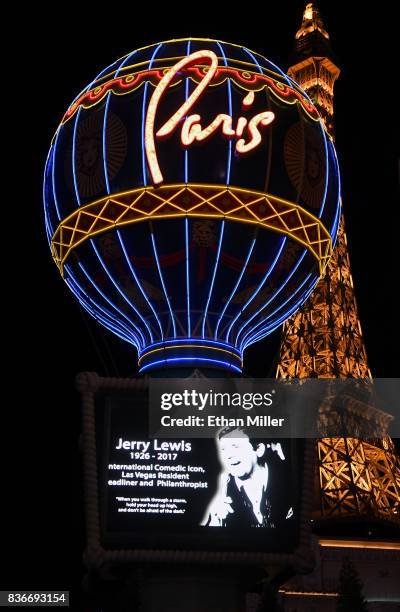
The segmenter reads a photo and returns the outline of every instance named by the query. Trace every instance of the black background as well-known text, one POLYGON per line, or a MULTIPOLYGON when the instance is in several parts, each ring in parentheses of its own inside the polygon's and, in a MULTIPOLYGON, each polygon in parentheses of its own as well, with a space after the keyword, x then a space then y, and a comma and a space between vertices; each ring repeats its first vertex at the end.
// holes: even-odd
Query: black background
MULTIPOLYGON (((241 7, 226 4, 219 13, 214 3, 166 4, 161 12, 154 4, 119 3, 86 5, 85 12, 76 4, 22 10, 3 25, 13 36, 3 60, 4 103, 3 129, 10 128, 10 145, 2 144, 7 164, 3 182, 12 192, 3 201, 2 231, 3 241, 3 356, 7 373, 3 381, 3 437, 7 442, 2 467, 2 508, 7 511, 2 525, 10 543, 2 543, 3 567, 1 589, 69 589, 78 594, 83 571, 81 561, 84 539, 83 505, 79 448, 80 406, 73 385, 75 373, 86 369, 109 375, 135 375, 135 352, 95 326, 79 309, 52 262, 45 237, 41 198, 42 173, 50 141, 61 117, 71 100, 104 66, 133 49, 160 40, 184 36, 209 36, 246 45, 286 67, 305 2, 281 1, 273 3, 245 4, 241 7)), ((393 217, 398 210, 398 169, 395 134, 398 117, 396 57, 397 40, 389 27, 394 18, 387 7, 361 5, 363 14, 351 13, 347 2, 324 2, 319 4, 343 71, 335 89, 337 149, 342 173, 343 195, 354 282, 370 364, 375 376, 387 377, 399 375, 398 344, 398 238, 393 217)), ((253 376, 267 376, 279 345, 278 333, 247 350, 246 373, 253 376)))

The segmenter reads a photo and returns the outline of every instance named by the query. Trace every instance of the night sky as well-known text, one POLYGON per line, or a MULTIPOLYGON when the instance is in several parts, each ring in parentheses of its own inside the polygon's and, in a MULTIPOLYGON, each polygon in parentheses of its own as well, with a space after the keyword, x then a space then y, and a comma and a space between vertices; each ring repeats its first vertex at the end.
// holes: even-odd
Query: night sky
MULTIPOLYGON (((3 505, 9 506, 8 523, 11 543, 7 553, 9 577, 2 580, 3 588, 36 589, 78 589, 84 536, 78 443, 80 428, 80 405, 74 390, 74 376, 85 369, 105 375, 132 376, 136 371, 136 352, 88 319, 64 284, 50 256, 44 230, 41 195, 42 172, 50 142, 62 115, 73 98, 103 67, 137 47, 174 37, 205 36, 242 44, 261 53, 286 69, 296 31, 300 25, 304 3, 281 1, 273 3, 249 4, 240 9, 228 8, 224 17, 203 3, 182 5, 167 11, 149 10, 150 19, 114 2, 106 10, 83 17, 77 5, 65 5, 63 13, 48 14, 44 22, 35 14, 25 14, 20 29, 21 60, 17 65, 24 84, 14 101, 19 111, 18 162, 12 158, 14 177, 12 208, 18 204, 12 245, 6 253, 11 256, 7 263, 10 292, 2 331, 12 333, 12 341, 5 351, 10 373, 6 379, 13 395, 11 419, 5 433, 10 442, 4 466, 8 482, 3 490, 3 505)), ((336 144, 342 175, 342 190, 353 276, 370 366, 375 377, 399 376, 398 267, 398 243, 394 219, 398 206, 398 163, 395 152, 395 128, 398 112, 398 98, 394 96, 395 39, 388 32, 390 17, 376 14, 347 15, 345 2, 320 2, 321 11, 342 71, 335 91, 336 144)), ((246 373, 252 376, 267 376, 277 353, 280 338, 278 332, 248 350, 246 373)), ((11 412, 7 404, 2 411, 11 412)))

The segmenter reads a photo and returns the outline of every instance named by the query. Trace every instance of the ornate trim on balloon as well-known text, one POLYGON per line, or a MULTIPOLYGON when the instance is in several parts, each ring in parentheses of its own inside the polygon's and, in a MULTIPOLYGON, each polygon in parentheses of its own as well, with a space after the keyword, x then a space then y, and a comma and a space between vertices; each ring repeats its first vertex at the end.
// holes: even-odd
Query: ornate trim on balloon
POLYGON ((317 260, 321 276, 332 253, 332 242, 331 237, 321 220, 297 204, 269 194, 225 185, 184 184, 176 184, 157 187, 142 187, 130 191, 109 195, 77 209, 60 223, 53 236, 51 246, 53 257, 62 274, 65 261, 73 250, 87 240, 101 233, 126 225, 151 219, 161 219, 193 217, 198 218, 222 218, 244 223, 254 224, 288 236, 308 249, 317 260))
MULTIPOLYGON (((228 66, 219 66, 209 86, 218 86, 224 83, 230 78, 237 86, 246 91, 260 91, 266 88, 277 98, 284 103, 292 105, 298 103, 309 118, 315 121, 319 121, 320 117, 318 110, 300 91, 270 76, 249 70, 238 69, 228 66)), ((94 87, 88 91, 84 92, 69 108, 62 119, 62 124, 70 120, 81 106, 86 109, 99 104, 110 91, 116 95, 123 95, 131 93, 147 82, 156 87, 172 66, 166 66, 122 75, 94 87)), ((180 75, 174 78, 170 86, 177 86, 187 77, 197 84, 202 81, 209 67, 208 65, 195 65, 186 68, 184 78, 180 75)))

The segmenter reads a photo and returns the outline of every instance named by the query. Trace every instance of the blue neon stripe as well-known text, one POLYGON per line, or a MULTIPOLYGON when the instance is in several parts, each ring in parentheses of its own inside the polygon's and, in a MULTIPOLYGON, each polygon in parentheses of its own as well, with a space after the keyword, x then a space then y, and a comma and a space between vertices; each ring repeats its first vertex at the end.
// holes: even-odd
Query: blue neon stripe
MULTIPOLYGON (((78 206, 81 205, 79 193, 76 176, 75 158, 76 146, 76 138, 77 128, 81 111, 83 106, 80 106, 76 114, 75 118, 73 136, 72 162, 73 170, 73 178, 76 197, 78 206)), ((105 68, 97 75, 81 93, 85 92, 90 90, 93 85, 96 81, 108 68, 105 68)), ((81 94, 79 94, 75 100, 78 99, 81 94)))
POLYGON ((332 236, 334 236, 334 239, 332 247, 335 247, 338 236, 338 230, 340 221, 341 203, 341 180, 340 169, 336 152, 335 146, 331 143, 332 148, 335 160, 335 169, 337 174, 338 180, 338 191, 337 210, 335 218, 334 225, 332 231, 332 236))
POLYGON ((213 359, 209 358, 203 358, 199 357, 193 358, 187 357, 185 358, 181 357, 179 358, 167 358, 160 360, 152 362, 140 368, 140 373, 156 365, 161 364, 166 364, 172 362, 183 362, 188 361, 193 362, 212 363, 224 366, 240 373, 243 371, 238 367, 230 363, 223 361, 213 359))
POLYGON ((245 342, 243 346, 243 351, 250 345, 269 335, 272 331, 278 327, 286 320, 295 312, 297 311, 298 307, 306 301, 311 294, 313 290, 319 279, 319 277, 315 277, 312 282, 310 288, 305 291, 300 299, 282 316, 279 319, 258 332, 253 336, 252 336, 245 342))
POLYGON ((191 326, 190 303, 190 273, 189 250, 189 231, 188 227, 189 221, 186 216, 185 223, 185 238, 186 260, 186 283, 187 305, 187 312, 188 336, 192 335, 191 334, 191 326))
POLYGON ((290 81, 289 79, 285 72, 281 69, 273 62, 269 59, 268 58, 268 62, 282 75, 290 87, 291 85, 290 81))
POLYGON ((291 85, 290 81, 287 75, 282 69, 269 59, 268 58, 268 62, 282 75, 290 87, 291 85))
MULTIPOLYGON (((144 88, 143 98, 142 105, 142 128, 141 133, 142 139, 142 164, 143 182, 144 186, 147 186, 146 164, 145 145, 145 123, 146 105, 147 99, 148 81, 146 81, 144 88)), ((152 55, 148 68, 151 69, 155 58, 159 50, 163 45, 161 42, 156 48, 152 55)))
POLYGON ((107 329, 113 334, 117 336, 125 342, 127 342, 132 345, 138 350, 136 342, 132 337, 133 336, 128 336, 119 330, 109 323, 110 322, 94 311, 91 307, 87 305, 81 300, 78 301, 84 309, 103 327, 107 329))
MULTIPOLYGON (((76 141, 77 129, 82 109, 81 105, 76 114, 75 118, 73 134, 72 161, 73 175, 73 179, 76 198, 78 206, 80 208, 81 203, 77 181, 76 172, 76 141)), ((109 193, 108 175, 106 165, 105 137, 105 128, 107 112, 109 100, 109 92, 107 98, 105 115, 103 125, 103 142, 102 140, 103 148, 104 168, 105 179, 107 187, 107 192, 109 193)), ((90 89, 97 79, 105 70, 103 70, 96 78, 96 79, 89 84, 86 90, 90 90, 90 89)))
POLYGON ((106 318, 102 317, 99 313, 92 309, 90 305, 74 291, 73 287, 70 281, 66 279, 66 283, 71 291, 73 292, 80 304, 93 318, 103 326, 123 340, 133 345, 137 348, 136 342, 131 335, 127 335, 117 328, 110 323, 106 318))
MULTIPOLYGON (((230 182, 231 167, 232 155, 232 142, 229 138, 228 145, 228 155, 226 175, 226 184, 228 185, 230 182)), ((232 118, 232 100, 231 83, 229 77, 227 80, 228 102, 229 114, 232 118)), ((229 66, 228 65, 227 59, 222 46, 218 41, 217 44, 220 49, 223 58, 225 66, 229 66)))
MULTIPOLYGON (((81 263, 78 263, 79 267, 85 275, 87 279, 95 288, 101 297, 117 312, 128 322, 129 326, 128 328, 125 323, 117 319, 118 323, 121 327, 126 329, 129 335, 132 335, 137 343, 139 351, 141 347, 141 342, 139 338, 136 333, 132 329, 132 323, 130 319, 110 300, 94 282, 87 271, 81 263)), ((115 317, 104 308, 99 305, 94 299, 89 297, 90 301, 93 302, 100 311, 104 312, 106 316, 110 316, 113 320, 115 317)), ((77 285, 77 282, 75 278, 74 281, 77 285)))
MULTIPOLYGON (((76 114, 73 135, 72 160, 73 179, 76 198, 78 206, 81 205, 79 192, 76 173, 76 140, 78 124, 82 107, 80 107, 76 114)), ((141 332, 132 321, 106 297, 90 277, 82 265, 79 262, 79 265, 91 283, 105 300, 131 324, 137 329, 141 338, 144 344, 144 338, 141 332)), ((96 249, 92 240, 90 242, 95 252, 98 259, 110 279, 124 298, 127 300, 126 296, 121 292, 113 280, 107 269, 103 263, 96 249)), ((106 164, 105 141, 105 133, 106 117, 109 101, 109 97, 108 95, 106 106, 105 121, 103 127, 103 153, 106 164)), ((97 76, 83 91, 88 91, 94 83, 108 68, 107 68, 100 72, 97 76)), ((104 168, 105 172, 105 178, 108 192, 109 194, 109 188, 107 170, 105 164, 104 168)), ((135 340, 138 349, 140 347, 141 343, 138 338, 135 340)), ((146 322, 143 320, 150 334, 151 339, 152 338, 151 331, 148 327, 146 322)), ((132 304, 129 302, 136 312, 141 316, 132 304)), ((96 307, 101 308, 96 302, 96 307)), ((136 334, 134 334, 134 338, 136 338, 136 334)))
MULTIPOLYGON (((336 212, 333 226, 332 230, 332 234, 335 238, 335 242, 336 242, 337 236, 336 232, 337 232, 339 220, 340 213, 341 207, 340 203, 340 199, 338 199, 337 208, 336 212)), ((333 246, 334 248, 334 243, 333 246)))
MULTIPOLYGON (((110 188, 108 176, 107 165, 106 138, 107 118, 111 97, 109 91, 107 97, 104 114, 102 143, 103 145, 103 152, 104 172, 107 190, 107 193, 110 194, 110 188)), ((147 301, 149 304, 149 302, 136 275, 133 270, 131 263, 128 258, 126 252, 119 230, 117 230, 118 237, 122 248, 124 252, 125 258, 131 271, 140 290, 147 301)), ((145 320, 139 312, 125 296, 122 292, 121 294, 135 310, 135 311, 142 320, 146 326, 153 341, 151 329, 147 324, 145 320)), ((122 62, 115 74, 114 78, 116 77, 124 62, 122 62)), ((125 58, 126 62, 133 54, 132 53, 125 58)), ((118 287, 116 288, 120 291, 118 287)))
POLYGON ((137 54, 137 50, 134 50, 134 51, 127 54, 123 59, 123 60, 116 71, 114 77, 115 78, 119 75, 122 69, 123 68, 124 68, 131 58, 136 54, 137 54))
MULTIPOLYGON (((306 91, 304 90, 300 84, 291 77, 287 77, 287 78, 292 86, 297 86, 298 90, 300 90, 300 92, 307 100, 311 105, 315 106, 314 102, 311 99, 308 95, 306 91)), ((294 87, 292 88, 296 89, 296 87, 294 87)))
POLYGON ((250 335, 259 333, 255 330, 263 325, 275 315, 279 311, 286 306, 286 304, 293 300, 294 296, 299 292, 309 279, 312 274, 310 273, 296 289, 294 293, 293 293, 281 304, 271 313, 266 317, 260 321, 251 329, 244 335, 240 345, 241 351, 245 341, 250 335))
POLYGON ((154 255, 160 279, 163 289, 165 297, 169 310, 171 318, 173 329, 174 336, 176 339, 177 334, 176 330, 176 326, 174 316, 169 299, 166 289, 161 269, 158 256, 155 240, 153 232, 151 232, 151 238, 154 255))
POLYGON ((222 241, 224 233, 225 219, 223 219, 221 225, 220 235, 218 249, 214 267, 214 269, 208 296, 207 302, 205 310, 203 317, 202 328, 202 338, 206 337, 205 336, 205 324, 212 293, 218 265, 220 256, 222 241))
POLYGON ((244 328, 248 326, 254 318, 258 316, 260 312, 266 308, 279 294, 287 284, 297 270, 304 258, 307 253, 307 250, 304 250, 296 265, 292 270, 288 276, 285 281, 277 291, 272 295, 270 299, 253 314, 242 326, 238 331, 236 338, 235 344, 238 344, 238 339, 244 328))
POLYGON ((69 271, 70 278, 65 280, 71 290, 77 298, 81 300, 86 301, 89 307, 95 311, 97 310, 103 313, 103 318, 109 321, 110 325, 114 325, 116 329, 120 329, 121 333, 126 333, 127 336, 131 336, 132 334, 131 328, 124 323, 118 319, 118 323, 115 323, 115 316, 109 311, 103 307, 90 296, 83 288, 79 283, 76 278, 73 277, 69 271))
POLYGON ((80 96, 84 93, 88 92, 96 82, 99 79, 115 64, 116 64, 118 60, 115 61, 115 62, 101 70, 94 79, 91 80, 88 85, 85 86, 77 95, 73 100, 73 101, 70 105, 70 106, 79 99, 80 96))
POLYGON ((127 252, 126 248, 119 230, 116 231, 122 249, 126 260, 130 270, 143 296, 147 302, 150 308, 151 309, 160 329, 161 336, 162 340, 164 337, 161 322, 153 306, 147 296, 141 284, 139 279, 136 274, 129 256, 127 252))
MULTIPOLYGON (((78 300, 86 301, 91 311, 96 312, 94 309, 96 309, 104 314, 103 319, 108 321, 109 325, 123 333, 128 337, 132 337, 132 330, 126 324, 121 321, 115 322, 115 316, 97 302, 88 294, 86 292, 79 283, 72 275, 69 270, 70 279, 65 279, 65 281, 78 300), (111 322, 108 320, 111 319, 111 322)), ((95 318, 100 315, 97 313, 95 318)))
POLYGON ((52 161, 53 147, 51 147, 47 156, 43 177, 42 186, 42 193, 44 214, 46 235, 50 247, 51 245, 51 241, 54 230, 51 224, 49 209, 49 203, 46 190, 48 170, 49 170, 49 163, 52 161))
MULTIPOLYGON (((267 62, 272 65, 281 76, 283 76, 287 83, 290 85, 290 82, 287 75, 275 64, 268 58, 267 57, 267 62)), ((261 67, 259 63, 252 52, 248 49, 244 47, 242 47, 248 54, 253 60, 255 64, 259 67, 261 67)))
POLYGON ((245 342, 243 350, 248 346, 267 336, 268 335, 294 314, 297 310, 309 297, 318 281, 318 277, 314 278, 310 288, 305 291, 300 299, 294 304, 278 319, 274 322, 270 323, 267 327, 260 330, 253 336, 252 336, 245 342))
POLYGON ((56 193, 55 172, 55 161, 59 135, 60 131, 60 128, 58 128, 55 138, 53 148, 52 146, 53 151, 52 160, 52 185, 53 197, 58 220, 61 221, 61 215, 59 210, 57 197, 56 193))
MULTIPOLYGON (((106 142, 106 130, 108 109, 110 100, 111 92, 107 92, 106 101, 104 115, 102 135, 103 164, 105 181, 108 195, 110 193, 110 189, 108 175, 107 165, 106 142)), ((88 86, 85 91, 89 91, 99 78, 116 64, 118 60, 117 60, 105 68, 92 80, 88 86)), ((120 67, 114 75, 114 79, 117 74, 120 67)), ((80 106, 79 113, 81 109, 80 106)))
POLYGON ((45 230, 48 243, 50 248, 51 248, 51 241, 53 233, 49 222, 47 208, 48 204, 46 200, 46 198, 45 189, 43 185, 43 196, 44 208, 44 212, 45 230))
MULTIPOLYGON (((145 325, 149 333, 152 342, 153 338, 151 330, 147 323, 140 313, 115 282, 101 258, 92 239, 90 243, 101 265, 114 286, 125 300, 133 309, 145 325)), ((73 159, 73 172, 75 192, 76 194, 78 206, 80 206, 80 200, 78 186, 76 176, 75 160, 76 138, 77 127, 82 106, 80 107, 76 115, 74 128, 72 153, 73 159)), ((135 328, 138 332, 143 343, 145 345, 144 337, 141 331, 134 323, 130 321, 126 315, 107 299, 95 284, 91 281, 96 288, 107 302, 128 320, 135 328)), ((105 113, 105 120, 103 126, 103 154, 105 153, 104 149, 105 145, 105 131, 106 117, 107 113, 105 113)), ((105 175, 108 191, 109 194, 109 187, 106 166, 105 169, 105 175)), ((89 90, 94 82, 94 80, 88 87, 89 90)), ((108 97, 107 102, 111 99, 108 97)), ((96 79, 100 77, 97 76, 96 79)))
POLYGON ((110 323, 106 318, 100 315, 94 310, 89 306, 82 301, 80 301, 81 305, 98 321, 110 331, 117 336, 130 344, 133 344, 138 349, 135 339, 130 334, 129 336, 110 323))
POLYGON ((107 66, 103 69, 97 75, 91 82, 87 89, 88 90, 95 84, 97 80, 98 80, 105 74, 116 64, 118 60, 107 66))
MULTIPOLYGON (((150 328, 147 322, 142 315, 137 309, 136 307, 121 289, 109 271, 98 251, 94 241, 91 240, 92 246, 104 271, 105 271, 109 279, 115 288, 126 302, 133 309, 136 314, 140 319, 145 326, 149 334, 150 340, 153 343, 153 336, 150 328)), ((137 328, 137 330, 142 339, 145 345, 144 337, 140 329, 132 321, 132 325, 137 328)))
POLYGON ((331 234, 334 238, 332 245, 332 249, 334 249, 337 241, 338 235, 338 228, 340 220, 341 205, 340 202, 340 196, 338 197, 337 208, 334 223, 332 229, 331 234))
MULTIPOLYGON (((107 123, 107 117, 111 98, 110 91, 107 95, 104 114, 102 139, 103 153, 104 174, 106 183, 107 193, 110 194, 110 186, 108 177, 107 162, 106 137, 107 123)), ((151 329, 141 314, 130 300, 126 297, 125 293, 121 291, 119 287, 112 277, 100 256, 93 242, 92 246, 103 268, 113 284, 125 300, 134 310, 137 315, 142 321, 148 330, 151 341, 153 341, 153 337, 151 329)), ((132 266, 126 254, 126 250, 124 247, 119 231, 117 231, 120 242, 127 262, 138 286, 145 298, 147 299, 134 271, 133 271, 132 266)), ((133 54, 131 52, 123 61, 114 75, 114 79, 118 75, 119 71, 124 64, 133 54)))
POLYGON ((107 329, 114 335, 115 335, 125 342, 127 342, 133 346, 137 349, 136 342, 131 339, 133 338, 128 337, 124 334, 111 326, 104 318, 99 315, 96 315, 96 313, 82 301, 78 300, 82 307, 103 327, 107 329))
POLYGON ((260 73, 263 74, 264 74, 263 70, 261 66, 257 60, 252 52, 245 47, 242 47, 242 50, 246 52, 257 66, 260 73))
POLYGON ((74 185, 75 194, 78 208, 81 204, 77 181, 76 172, 76 138, 77 128, 81 112, 82 107, 80 106, 76 114, 75 118, 73 134, 72 158, 73 181, 74 185))
POLYGON ((256 241, 256 237, 252 242, 245 262, 241 272, 237 281, 229 297, 218 320, 214 336, 215 340, 218 336, 218 332, 219 326, 224 315, 233 297, 236 292, 239 285, 246 269, 250 258, 254 248, 256 241))
POLYGON ((276 256, 271 266, 255 292, 248 300, 236 316, 232 321, 228 328, 227 333, 225 339, 227 343, 229 340, 229 336, 231 332, 233 326, 242 314, 247 307, 253 300, 257 295, 273 271, 281 254, 285 244, 287 238, 282 238, 281 244, 279 248, 276 256))
MULTIPOLYGON (((89 84, 84 87, 77 95, 73 100, 70 106, 79 99, 82 94, 88 92, 96 82, 98 80, 113 66, 120 60, 117 60, 111 64, 100 71, 94 79, 89 82, 89 84)), ((125 59, 119 67, 117 73, 121 69, 122 65, 124 65, 129 58, 137 52, 135 51, 125 56, 125 59)), ((115 79, 115 74, 114 77, 115 79)))
MULTIPOLYGON (((246 346, 253 343, 252 337, 258 338, 261 333, 265 336, 278 327, 283 322, 289 318, 308 298, 313 291, 315 287, 319 280, 319 276, 312 275, 312 272, 307 278, 312 277, 311 283, 309 285, 303 292, 300 297, 293 305, 289 307, 287 311, 280 316, 277 320, 270 323, 264 328, 253 334, 250 339, 252 341, 247 340, 244 344, 246 346)), ((246 335, 247 338, 249 338, 249 331, 246 335)), ((293 299, 293 295, 289 297, 293 299)))
POLYGON ((335 160, 335 168, 337 173, 338 181, 338 188, 339 198, 341 195, 341 179, 340 168, 336 151, 336 149, 333 143, 330 143, 331 147, 332 148, 335 160))
MULTIPOLYGON (((289 86, 293 88, 293 85, 297 86, 297 87, 305 98, 314 106, 315 106, 313 102, 306 92, 302 88, 299 83, 297 83, 294 79, 290 77, 275 64, 269 59, 266 60, 276 69, 276 71, 282 75, 289 86)), ((242 47, 242 49, 248 53, 248 54, 253 60, 257 65, 261 72, 263 72, 262 67, 260 70, 260 65, 256 59, 254 55, 248 48, 242 47)))
MULTIPOLYGON (((92 84, 92 81, 82 89, 75 97, 72 101, 70 105, 70 107, 79 99, 81 95, 89 91, 92 84)), ((60 128, 61 126, 61 122, 58 127, 60 128)))
MULTIPOLYGON (((104 319, 104 323, 105 326, 111 331, 126 341, 135 346, 136 349, 139 350, 139 345, 136 337, 131 330, 126 334, 120 329, 116 328, 115 332, 112 324, 107 320, 109 319, 104 319)), ((97 311, 93 311, 90 305, 75 291, 73 286, 70 281, 66 281, 67 285, 87 312, 97 320, 102 321, 103 319, 97 311)))
MULTIPOLYGON (((184 157, 185 170, 184 168, 185 177, 184 181, 186 184, 189 182, 188 173, 188 161, 189 153, 187 148, 185 148, 184 157)), ((189 78, 186 78, 185 83, 185 100, 187 100, 189 95, 189 78)), ((188 41, 187 48, 186 52, 187 56, 190 55, 191 41, 188 41)))
MULTIPOLYGON (((118 60, 117 59, 114 63, 101 70, 94 79, 89 82, 89 84, 84 87, 75 97, 70 105, 71 106, 73 105, 72 104, 78 100, 81 95, 89 91, 91 88, 102 75, 107 72, 109 68, 115 64, 118 60)), ((137 52, 135 50, 134 52, 127 56, 128 57, 132 56, 132 55, 137 52)), ((58 126, 61 127, 61 124, 58 126)))
MULTIPOLYGON (((91 283, 104 300, 117 312, 125 319, 127 320, 129 324, 137 329, 137 328, 124 312, 119 309, 103 292, 93 280, 87 271, 84 267, 81 262, 78 262, 78 265, 85 275, 90 283, 91 283)), ((139 349, 145 343, 138 338, 137 339, 139 349)), ((142 339, 142 335, 140 332, 140 336, 142 339)))
POLYGON ((243 351, 244 349, 245 351, 247 347, 261 340, 272 333, 276 329, 282 325, 290 316, 296 312, 300 304, 304 302, 307 298, 306 296, 305 300, 301 299, 286 313, 272 324, 262 331, 261 331, 256 335, 251 337, 244 345, 243 351))
MULTIPOLYGON (((265 182, 264 190, 267 191, 267 185, 269 184, 270 176, 271 163, 272 149, 272 138, 273 132, 271 128, 269 132, 268 161, 266 165, 267 171, 265 182)), ((242 46, 242 48, 250 57, 254 61, 257 66, 260 73, 264 75, 263 69, 259 63, 254 55, 246 48, 242 46)), ((268 90, 266 88, 265 92, 268 110, 270 107, 270 103, 268 94, 268 90)))
MULTIPOLYGON (((112 283, 115 288, 123 298, 132 308, 137 315, 143 323, 148 331, 151 343, 153 341, 153 337, 151 329, 147 322, 142 315, 128 298, 124 292, 120 288, 112 276, 97 250, 93 239, 88 240, 101 266, 106 273, 109 279, 112 283)), ((100 293, 104 299, 107 299, 108 303, 118 311, 137 331, 141 339, 143 344, 146 344, 144 337, 140 328, 109 300, 105 296, 99 289, 92 279, 89 280, 100 293)))
MULTIPOLYGON (((102 76, 105 71, 106 73, 107 68, 104 68, 94 79, 89 82, 89 84, 84 87, 75 97, 70 105, 71 107, 73 103, 74 103, 79 99, 81 95, 89 91, 95 82, 102 76)), ((61 124, 58 126, 61 127, 61 124)))
MULTIPOLYGON (((117 229, 117 235, 126 260, 133 277, 134 277, 136 283, 144 298, 148 304, 160 328, 161 338, 165 337, 164 336, 160 320, 153 306, 147 296, 134 269, 123 240, 120 230, 117 229)), ((118 76, 121 70, 125 65, 138 51, 134 51, 127 55, 118 68, 114 75, 114 79, 118 76)), ((109 107, 110 98, 108 98, 105 112, 103 132, 103 143, 104 159, 106 159, 105 151, 106 147, 105 140, 105 134, 106 118, 109 107)), ((106 179, 107 183, 107 190, 110 194, 110 188, 108 183, 108 179, 106 179)), ((105 176, 107 176, 107 171, 105 165, 105 176)))

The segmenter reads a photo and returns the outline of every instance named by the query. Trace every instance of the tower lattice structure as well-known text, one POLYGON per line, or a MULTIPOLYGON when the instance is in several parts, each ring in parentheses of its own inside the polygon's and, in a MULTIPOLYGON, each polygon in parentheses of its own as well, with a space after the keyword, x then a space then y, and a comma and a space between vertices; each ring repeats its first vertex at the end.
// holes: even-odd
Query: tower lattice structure
MULTIPOLYGON (((350 266, 344 219, 342 214, 336 246, 324 276, 320 281, 307 303, 284 324, 277 374, 281 378, 371 378, 358 312, 350 266)), ((317 441, 317 460, 315 518, 327 518, 357 516, 367 516, 395 521, 400 520, 400 461, 393 442, 389 437, 376 439, 340 438, 324 438, 317 441)), ((334 84, 340 72, 331 49, 329 37, 315 3, 308 3, 305 9, 301 26, 296 35, 294 61, 287 73, 303 87, 319 110, 329 136, 333 139, 333 93, 334 84)), ((364 407, 365 413, 374 409, 366 403, 364 407)))

